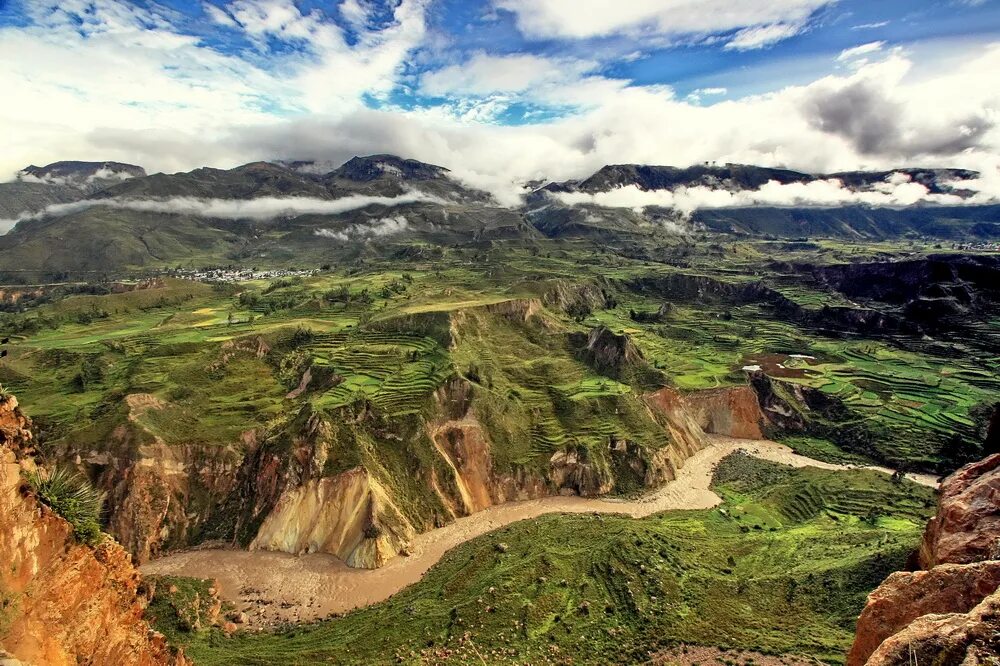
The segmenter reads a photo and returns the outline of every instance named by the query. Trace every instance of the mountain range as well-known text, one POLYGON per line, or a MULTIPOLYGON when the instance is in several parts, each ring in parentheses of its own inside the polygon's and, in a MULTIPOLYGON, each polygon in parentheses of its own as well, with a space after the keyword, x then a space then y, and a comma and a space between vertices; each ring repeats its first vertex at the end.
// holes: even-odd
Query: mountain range
POLYGON ((255 162, 228 170, 201 168, 185 173, 147 175, 142 167, 114 162, 61 162, 24 168, 13 182, 0 184, 0 214, 13 229, 0 238, 0 269, 9 281, 30 281, 68 275, 116 274, 134 269, 231 264, 291 265, 408 253, 432 253, 442 246, 512 239, 530 243, 547 237, 650 246, 672 246, 696 232, 791 238, 809 236, 876 239, 906 237, 970 240, 1000 239, 1000 206, 974 191, 978 173, 959 169, 908 169, 814 174, 748 165, 700 165, 683 168, 626 164, 605 166, 586 179, 547 183, 526 191, 521 207, 503 207, 489 193, 466 186, 443 167, 386 154, 354 158, 336 168, 317 162, 255 162))

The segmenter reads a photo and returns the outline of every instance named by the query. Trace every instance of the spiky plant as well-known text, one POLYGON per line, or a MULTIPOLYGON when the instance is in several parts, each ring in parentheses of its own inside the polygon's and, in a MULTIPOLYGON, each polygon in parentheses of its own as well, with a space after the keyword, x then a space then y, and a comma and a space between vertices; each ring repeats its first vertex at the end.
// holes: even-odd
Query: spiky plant
POLYGON ((75 536, 80 542, 95 546, 101 539, 100 519, 106 495, 97 489, 84 478, 72 471, 64 468, 56 467, 45 477, 38 470, 27 474, 27 481, 39 500, 68 521, 73 527, 75 536))

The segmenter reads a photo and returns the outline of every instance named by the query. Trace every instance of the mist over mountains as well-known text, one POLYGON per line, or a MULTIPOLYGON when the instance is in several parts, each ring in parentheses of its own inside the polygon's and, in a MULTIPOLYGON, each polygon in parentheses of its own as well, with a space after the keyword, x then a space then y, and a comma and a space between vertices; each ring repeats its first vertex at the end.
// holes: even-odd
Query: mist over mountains
POLYGON ((179 261, 204 263, 256 261, 286 263, 325 256, 346 257, 402 251, 402 246, 432 247, 506 239, 575 238, 669 244, 686 235, 703 232, 779 236, 990 238, 1000 237, 1000 216, 995 178, 964 169, 924 168, 815 174, 749 165, 711 163, 687 167, 609 164, 584 180, 556 181, 523 187, 517 205, 506 205, 506 196, 469 187, 444 167, 390 155, 358 156, 335 168, 315 162, 256 162, 228 170, 201 168, 189 172, 147 175, 141 167, 111 162, 65 162, 23 169, 15 182, 0 184, 0 207, 8 233, 0 238, 0 270, 54 274, 170 265, 179 261))

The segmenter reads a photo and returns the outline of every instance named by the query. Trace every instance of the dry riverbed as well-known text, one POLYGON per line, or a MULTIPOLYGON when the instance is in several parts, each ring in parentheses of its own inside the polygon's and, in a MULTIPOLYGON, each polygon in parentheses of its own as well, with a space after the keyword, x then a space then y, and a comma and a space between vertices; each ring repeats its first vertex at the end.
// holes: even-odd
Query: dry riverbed
MULTIPOLYGON (((147 574, 176 575, 215 579, 220 583, 222 598, 248 614, 247 629, 262 628, 282 623, 308 621, 380 602, 419 580, 448 550, 469 540, 512 523, 551 513, 617 513, 639 518, 669 510, 714 508, 721 500, 709 487, 715 466, 728 454, 741 449, 759 458, 794 467, 812 466, 825 469, 847 469, 851 467, 820 462, 797 454, 784 445, 764 440, 741 440, 710 435, 711 444, 687 460, 675 480, 635 500, 557 496, 494 506, 415 537, 409 556, 393 558, 385 567, 373 570, 351 568, 333 556, 322 554, 294 555, 276 552, 223 549, 192 550, 171 555, 142 565, 141 571, 147 574)), ((937 487, 937 480, 933 476, 912 474, 907 477, 920 484, 937 487)), ((875 468, 888 474, 892 470, 875 468)))

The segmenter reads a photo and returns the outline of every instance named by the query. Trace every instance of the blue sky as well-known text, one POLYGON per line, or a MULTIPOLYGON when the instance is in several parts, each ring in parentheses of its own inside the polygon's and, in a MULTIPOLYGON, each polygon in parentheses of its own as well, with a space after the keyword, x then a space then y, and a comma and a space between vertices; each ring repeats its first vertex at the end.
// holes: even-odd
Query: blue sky
POLYGON ((979 165, 997 149, 1000 48, 1000 0, 491 0, 0 0, 0 86, 11 93, 0 121, 15 130, 1 140, 0 171, 55 159, 129 159, 154 170, 177 170, 208 164, 228 166, 256 158, 344 159, 356 152, 394 151, 445 164, 484 183, 550 175, 577 176, 607 161, 691 162, 711 159, 753 161, 812 169, 883 165, 913 160, 979 165))

